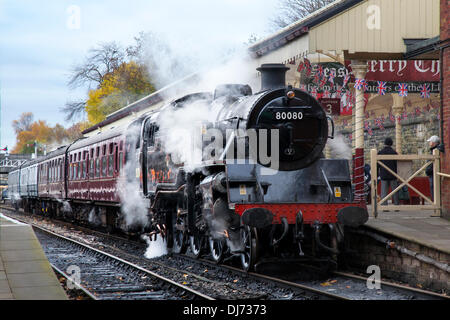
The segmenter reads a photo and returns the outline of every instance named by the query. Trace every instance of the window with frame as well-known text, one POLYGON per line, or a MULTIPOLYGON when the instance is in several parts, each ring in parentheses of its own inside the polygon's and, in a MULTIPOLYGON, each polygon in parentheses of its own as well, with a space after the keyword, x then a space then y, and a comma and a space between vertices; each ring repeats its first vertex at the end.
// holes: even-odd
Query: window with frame
POLYGON ((113 176, 114 168, 114 159, 113 155, 109 155, 108 164, 108 176, 111 177, 113 176))
POLYGON ((94 178, 95 171, 93 170, 95 170, 94 167, 94 159, 90 159, 90 163, 89 176, 90 178, 94 178))
POLYGON ((102 158, 102 177, 106 177, 107 175, 107 158, 108 157, 104 156, 102 158))
POLYGON ((123 152, 120 152, 119 155, 119 159, 118 168, 119 172, 121 172, 123 167, 123 152))
POLYGON ((95 161, 96 168, 95 169, 95 177, 100 177, 100 160, 98 157, 95 161))

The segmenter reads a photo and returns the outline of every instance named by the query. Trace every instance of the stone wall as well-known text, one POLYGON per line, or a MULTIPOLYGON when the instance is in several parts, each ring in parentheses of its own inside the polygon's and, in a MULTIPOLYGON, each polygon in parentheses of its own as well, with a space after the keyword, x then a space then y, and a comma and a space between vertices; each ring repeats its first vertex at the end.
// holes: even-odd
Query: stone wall
MULTIPOLYGON (((437 118, 437 110, 435 110, 426 115, 423 115, 415 117, 411 116, 410 118, 401 121, 402 129, 402 154, 430 154, 429 146, 426 140, 433 135, 439 135, 439 121, 437 118)), ((370 164, 370 150, 375 149, 379 151, 383 148, 385 138, 390 137, 393 139, 394 143, 393 147, 396 148, 395 141, 395 126, 390 120, 386 120, 383 125, 383 129, 371 126, 372 132, 371 136, 366 129, 365 132, 365 163, 370 164)), ((351 149, 351 143, 350 136, 352 133, 350 128, 337 127, 338 134, 342 135, 347 146, 351 149)), ((418 170, 424 163, 424 161, 413 161, 413 169, 418 170)), ((334 153, 331 153, 330 157, 334 157, 334 153)))
MULTIPOLYGON (((347 255, 346 261, 351 269, 355 269, 362 273, 366 272, 368 266, 373 265, 379 266, 381 270, 381 277, 385 279, 390 279, 400 281, 408 284, 416 288, 420 288, 434 291, 440 293, 450 293, 450 274, 434 266, 402 253, 395 249, 387 249, 386 245, 368 236, 352 233, 350 235, 350 248, 353 252, 347 255)), ((394 238, 391 236, 385 236, 390 240, 394 241, 396 245, 402 246, 441 262, 450 264, 450 255, 425 246, 402 239, 394 238)))

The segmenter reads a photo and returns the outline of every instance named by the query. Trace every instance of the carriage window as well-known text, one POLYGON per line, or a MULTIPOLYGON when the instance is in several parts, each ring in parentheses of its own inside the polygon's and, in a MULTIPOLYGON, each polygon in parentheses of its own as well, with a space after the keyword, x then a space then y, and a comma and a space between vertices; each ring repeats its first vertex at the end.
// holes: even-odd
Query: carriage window
POLYGON ((89 176, 90 178, 94 178, 94 159, 90 159, 90 165, 89 176))
POLYGON ((107 173, 107 158, 108 157, 104 156, 102 158, 102 177, 106 177, 107 173))
POLYGON ((114 162, 113 162, 114 160, 113 155, 110 155, 108 161, 109 162, 108 165, 109 165, 108 172, 108 176, 112 177, 113 176, 114 166, 114 162))
POLYGON ((109 154, 112 154, 113 152, 113 143, 110 143, 109 146, 109 154))
POLYGON ((81 178, 84 179, 86 178, 86 161, 83 161, 82 164, 82 169, 81 178))
POLYGON ((95 175, 96 177, 100 177, 100 159, 98 158, 94 161, 96 161, 95 175))
POLYGON ((93 158, 94 156, 94 150, 95 149, 91 148, 90 153, 90 158, 93 158))
POLYGON ((121 151, 119 154, 119 161, 118 168, 119 172, 121 172, 123 165, 123 154, 121 151))
POLYGON ((124 150, 123 149, 123 141, 120 141, 119 148, 120 151, 124 150))

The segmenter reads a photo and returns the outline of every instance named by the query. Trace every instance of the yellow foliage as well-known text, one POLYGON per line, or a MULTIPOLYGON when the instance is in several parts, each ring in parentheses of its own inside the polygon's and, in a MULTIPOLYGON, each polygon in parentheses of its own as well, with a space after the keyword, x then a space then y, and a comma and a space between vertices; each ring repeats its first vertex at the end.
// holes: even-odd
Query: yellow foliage
POLYGON ((46 121, 39 120, 32 123, 28 126, 28 130, 22 130, 17 132, 16 139, 16 145, 11 151, 11 153, 35 153, 34 143, 37 142, 39 147, 38 152, 42 154, 43 150, 42 145, 53 146, 72 141, 81 136, 81 132, 88 126, 87 123, 79 123, 72 126, 71 128, 67 129, 57 123, 53 128, 47 125, 46 121))
POLYGON ((137 64, 132 61, 121 65, 112 73, 105 76, 102 83, 98 89, 89 91, 85 109, 87 113, 89 122, 93 125, 104 120, 108 114, 120 109, 144 96, 149 94, 155 90, 153 86, 150 82, 148 73, 145 67, 137 64))

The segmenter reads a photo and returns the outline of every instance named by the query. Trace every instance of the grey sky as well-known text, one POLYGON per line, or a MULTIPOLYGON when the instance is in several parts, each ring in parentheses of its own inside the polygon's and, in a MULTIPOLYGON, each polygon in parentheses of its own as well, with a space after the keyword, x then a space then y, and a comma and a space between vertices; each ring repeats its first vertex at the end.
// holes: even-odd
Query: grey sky
POLYGON ((57 123, 69 126, 64 120, 64 116, 59 110, 69 99, 86 96, 85 90, 69 91, 66 84, 71 67, 76 63, 81 61, 89 49, 100 42, 116 41, 125 46, 132 44, 134 38, 141 31, 152 31, 166 36, 173 43, 179 44, 180 51, 185 50, 212 54, 227 47, 237 46, 246 41, 251 33, 262 35, 267 34, 269 17, 273 13, 277 0, 157 0, 136 0, 126 1, 110 0, 98 1, 76 0, 0 0, 0 75, 2 115, 1 124, 1 147, 8 146, 11 150, 15 143, 15 136, 10 123, 19 117, 22 112, 32 111, 36 119, 46 120, 51 126, 57 123), (74 4, 80 8, 80 29, 72 29, 67 26, 72 14, 67 9, 74 4))

